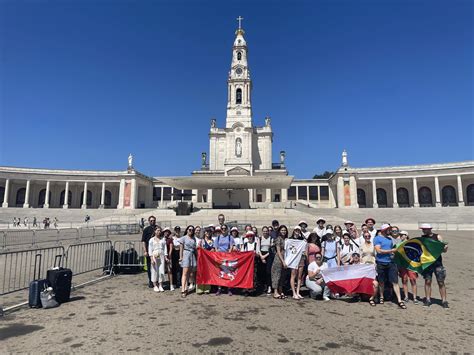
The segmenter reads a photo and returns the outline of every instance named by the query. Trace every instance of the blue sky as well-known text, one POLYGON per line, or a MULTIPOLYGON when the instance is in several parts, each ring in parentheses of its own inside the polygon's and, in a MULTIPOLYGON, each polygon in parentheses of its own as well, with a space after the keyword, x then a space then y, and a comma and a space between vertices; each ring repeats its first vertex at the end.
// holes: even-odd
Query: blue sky
POLYGON ((208 150, 209 119, 216 116, 219 127, 225 123, 226 83, 237 16, 243 16, 253 85, 254 125, 263 125, 265 115, 271 116, 274 133, 274 162, 280 150, 286 150, 289 172, 299 178, 312 177, 315 173, 339 168, 341 150, 348 149, 350 165, 362 167, 473 160, 473 2, 468 0, 426 1, 343 0, 311 1, 78 1, 42 1, 0 0, 0 165, 52 168, 121 170, 126 168, 128 153, 134 154, 137 170, 152 176, 187 175, 200 166, 200 152, 208 150))

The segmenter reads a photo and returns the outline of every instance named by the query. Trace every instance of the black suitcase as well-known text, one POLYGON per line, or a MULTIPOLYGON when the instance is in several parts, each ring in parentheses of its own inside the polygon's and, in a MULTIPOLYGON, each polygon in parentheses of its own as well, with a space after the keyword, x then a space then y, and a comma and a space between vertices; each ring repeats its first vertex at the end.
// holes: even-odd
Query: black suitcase
POLYGON ((47 271, 47 280, 53 289, 57 302, 61 304, 69 301, 72 285, 72 273, 71 269, 60 267, 62 255, 57 255, 55 259, 54 268, 47 271))
POLYGON ((38 253, 35 257, 34 268, 34 274, 35 280, 31 281, 29 285, 29 294, 28 303, 30 308, 41 308, 42 306, 41 301, 40 294, 43 290, 49 286, 47 279, 40 279, 41 275, 41 261, 42 255, 38 253), (38 262, 39 259, 39 264, 38 262))
POLYGON ((120 259, 120 264, 119 271, 120 273, 131 274, 138 273, 141 271, 141 267, 138 264, 138 253, 133 247, 128 249, 121 252, 120 259))
POLYGON ((120 256, 118 252, 112 247, 111 248, 106 250, 105 253, 104 261, 104 265, 103 269, 104 273, 108 273, 112 270, 113 274, 117 272, 117 266, 115 265, 119 264, 119 260, 120 256))

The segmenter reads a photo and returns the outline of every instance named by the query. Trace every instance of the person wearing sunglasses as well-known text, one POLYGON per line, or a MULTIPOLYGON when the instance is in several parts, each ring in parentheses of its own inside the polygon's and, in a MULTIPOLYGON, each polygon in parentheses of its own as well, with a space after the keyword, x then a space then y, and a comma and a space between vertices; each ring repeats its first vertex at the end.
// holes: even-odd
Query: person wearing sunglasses
POLYGON ((330 300, 329 296, 330 292, 329 288, 326 286, 322 277, 321 271, 327 269, 327 264, 323 260, 322 254, 318 252, 315 255, 314 260, 308 266, 308 274, 305 282, 307 287, 310 291, 310 298, 315 299, 322 295, 323 300, 328 301, 330 300))
POLYGON ((192 283, 188 286, 188 282, 193 280, 194 274, 196 270, 197 265, 196 254, 196 249, 197 245, 195 237, 195 228, 191 225, 186 228, 184 236, 179 239, 180 247, 180 257, 179 261, 182 268, 181 293, 182 297, 186 297, 188 290, 191 291, 194 287, 192 283))

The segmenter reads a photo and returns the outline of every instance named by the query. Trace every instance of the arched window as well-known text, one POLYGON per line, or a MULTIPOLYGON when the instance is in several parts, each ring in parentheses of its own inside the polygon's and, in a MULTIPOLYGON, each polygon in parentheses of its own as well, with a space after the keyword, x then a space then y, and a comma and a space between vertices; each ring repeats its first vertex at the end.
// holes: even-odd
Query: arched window
POLYGON ((377 198, 377 203, 379 207, 387 207, 387 195, 385 189, 381 188, 377 188, 376 192, 377 198))
POLYGON ((0 203, 3 203, 4 199, 5 189, 3 186, 0 186, 0 203))
POLYGON ((397 200, 399 207, 409 207, 409 193, 407 189, 402 187, 397 189, 397 200))
MULTIPOLYGON (((46 189, 42 189, 39 193, 38 202, 38 207, 43 207, 46 201, 45 202, 46 193, 46 189)), ((49 203, 51 200, 51 191, 49 191, 49 203)))
POLYGON ((432 194, 430 188, 429 188, 425 186, 420 188, 418 193, 419 197, 419 203, 421 207, 432 207, 433 205, 432 194))
POLYGON ((366 207, 366 194, 364 190, 359 188, 358 190, 357 188, 357 202, 360 208, 361 207, 366 207))
POLYGON ((472 206, 470 205, 474 205, 474 184, 471 184, 467 186, 466 191, 466 195, 467 205, 472 206))
MULTIPOLYGON (((89 207, 92 205, 92 192, 89 190, 87 190, 86 202, 86 206, 89 207)), ((81 207, 83 203, 84 192, 83 190, 81 193, 80 202, 81 207)))
MULTIPOLYGON (((65 197, 65 190, 63 190, 60 195, 60 206, 62 206, 64 205, 65 197)), ((72 193, 69 189, 68 194, 68 206, 71 206, 72 197, 72 193)))
POLYGON ((456 191, 454 187, 450 185, 449 185, 442 187, 442 205, 445 206, 457 206, 457 204, 456 191))
POLYGON ((110 207, 112 202, 112 194, 109 190, 105 190, 104 201, 105 206, 110 207))
POLYGON ((21 188, 17 191, 16 198, 16 206, 19 207, 24 206, 22 205, 26 202, 25 201, 26 188, 21 188))
POLYGON ((237 52, 237 60, 241 61, 240 60, 242 59, 242 53, 241 52, 237 52))
POLYGON ((239 87, 236 91, 236 104, 241 104, 242 102, 242 91, 239 87))

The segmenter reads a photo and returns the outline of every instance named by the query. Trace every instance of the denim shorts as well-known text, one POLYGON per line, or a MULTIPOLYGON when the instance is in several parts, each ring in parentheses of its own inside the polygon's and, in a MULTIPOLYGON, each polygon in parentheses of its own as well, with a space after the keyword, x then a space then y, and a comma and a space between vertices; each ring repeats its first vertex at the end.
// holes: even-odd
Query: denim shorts
POLYGON ((444 282, 446 278, 446 270, 442 263, 437 260, 431 265, 422 272, 422 275, 425 280, 432 280, 433 273, 434 273, 437 281, 440 282, 444 282))
POLYGON ((398 283, 398 269, 396 264, 392 262, 390 263, 377 263, 376 266, 377 276, 377 280, 381 283, 398 283))

